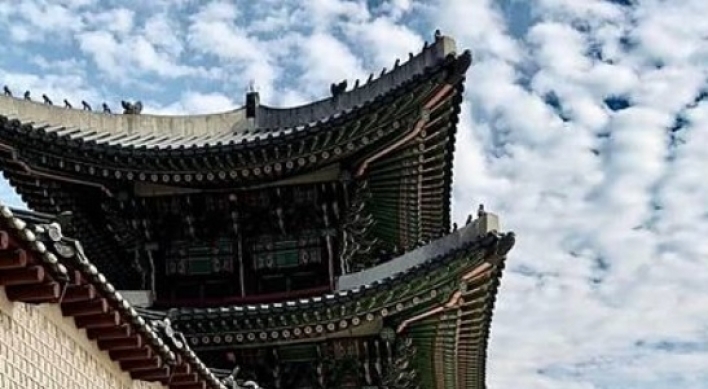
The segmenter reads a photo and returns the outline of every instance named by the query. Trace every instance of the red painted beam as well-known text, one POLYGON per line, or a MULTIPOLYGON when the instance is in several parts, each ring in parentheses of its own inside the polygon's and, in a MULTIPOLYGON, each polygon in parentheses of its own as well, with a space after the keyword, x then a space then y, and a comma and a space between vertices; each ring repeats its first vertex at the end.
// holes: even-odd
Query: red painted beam
POLYGON ((43 267, 39 266, 31 266, 33 267, 21 268, 16 268, 16 269, 0 271, 0 285, 8 286, 19 285, 37 284, 42 282, 45 277, 45 271, 43 267))
POLYGON ((202 381, 197 383, 184 385, 176 385, 170 384, 170 389, 206 389, 206 382, 202 381))
POLYGON ((147 347, 135 349, 113 350, 109 351, 109 355, 112 360, 119 361, 124 361, 140 359, 145 359, 151 357, 153 354, 153 350, 147 347))
POLYGON ((7 232, 7 231, 2 230, 4 231, 0 231, 0 250, 7 250, 10 246, 10 236, 7 232))
POLYGON ((28 263, 28 256, 26 251, 22 249, 17 249, 13 250, 4 250, 0 251, 0 270, 18 269, 26 267, 28 263))
POLYGON ((96 297, 96 291, 94 286, 89 284, 84 285, 71 285, 67 286, 66 290, 63 297, 62 301, 66 303, 70 303, 81 302, 85 301, 92 300, 96 297))
POLYGON ((136 349, 142 347, 144 343, 142 336, 136 334, 124 338, 106 339, 99 339, 97 343, 100 350, 123 350, 136 349))
POLYGON ((139 380, 150 381, 158 381, 165 380, 169 379, 170 373, 169 368, 165 366, 160 368, 148 370, 142 370, 130 372, 131 378, 139 380))
POLYGON ((128 337, 132 335, 132 327, 124 323, 123 325, 111 328, 92 328, 87 330, 87 337, 92 340, 101 339, 112 339, 123 338, 128 337))
POLYGON ((195 384, 199 381, 199 377, 197 373, 191 373, 189 374, 182 374, 180 375, 174 374, 170 383, 171 386, 179 386, 181 387, 185 385, 195 384))
POLYGON ((61 287, 57 282, 38 285, 34 284, 8 286, 5 291, 7 296, 10 301, 18 301, 26 303, 38 304, 54 302, 58 301, 61 291, 61 287))
POLYGON ((162 360, 157 356, 146 359, 141 359, 121 361, 120 363, 121 369, 127 371, 131 371, 154 370, 160 367, 162 360))
POLYGON ((82 316, 104 314, 108 312, 109 306, 107 300, 102 298, 89 301, 85 301, 69 303, 62 303, 61 306, 62 312, 64 316, 82 316))
POLYGON ((75 323, 78 328, 107 328, 114 327, 120 325, 121 319, 119 313, 115 311, 108 312, 110 313, 96 315, 78 316, 74 318, 75 323))
POLYGON ((183 364, 179 364, 175 367, 174 374, 176 376, 183 375, 187 375, 191 373, 192 371, 191 365, 187 363, 181 363, 183 364))

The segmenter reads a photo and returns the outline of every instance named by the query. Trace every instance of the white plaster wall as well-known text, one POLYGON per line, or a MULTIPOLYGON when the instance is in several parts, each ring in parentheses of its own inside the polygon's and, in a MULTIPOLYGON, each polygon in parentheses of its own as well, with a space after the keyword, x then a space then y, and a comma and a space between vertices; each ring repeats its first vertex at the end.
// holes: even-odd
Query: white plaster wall
POLYGON ((0 389, 152 389, 163 388, 162 384, 135 381, 126 373, 90 340, 85 335, 85 331, 75 328, 73 319, 63 317, 58 305, 43 305, 37 306, 20 303, 13 303, 7 300, 4 289, 0 287, 0 389))

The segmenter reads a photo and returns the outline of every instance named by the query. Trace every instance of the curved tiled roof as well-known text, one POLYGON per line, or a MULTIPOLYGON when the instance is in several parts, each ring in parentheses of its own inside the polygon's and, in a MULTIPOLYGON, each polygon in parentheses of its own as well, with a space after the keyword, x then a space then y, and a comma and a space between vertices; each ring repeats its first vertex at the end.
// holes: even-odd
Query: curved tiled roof
MULTIPOLYGON (((374 144, 407 132, 421 115, 421 109, 430 109, 430 125, 436 125, 436 118, 446 119, 437 125, 443 125, 450 119, 455 123, 462 87, 460 82, 453 85, 456 89, 436 98, 438 103, 425 105, 426 101, 434 97, 437 85, 444 85, 450 77, 465 72, 471 61, 469 52, 458 57, 449 57, 373 99, 365 104, 333 114, 302 126, 269 129, 258 128, 214 136, 176 136, 153 133, 144 134, 121 130, 110 132, 94 130, 90 126, 77 128, 41 122, 41 115, 14 115, 0 105, 0 140, 13 150, 19 151, 35 164, 54 171, 63 171, 72 175, 110 179, 183 184, 216 181, 246 181, 314 169, 360 152, 374 144), (208 164, 194 162, 205 155, 211 156, 216 169, 208 164), (214 171, 214 177, 200 177, 200 173, 207 170, 214 171), (445 104, 445 99, 453 97, 453 104, 445 104)), ((146 115, 119 115, 129 121, 139 121, 146 115)), ((33 104, 19 100, 17 104, 33 104)), ((50 106, 45 109, 62 109, 50 106)))
POLYGON ((0 250, 5 258, 15 258, 16 263, 9 268, 5 262, 0 268, 0 286, 4 285, 9 299, 32 304, 41 303, 59 304, 65 316, 74 316, 77 327, 85 328, 87 336, 98 343, 100 349, 108 351, 110 357, 134 378, 149 381, 160 381, 168 385, 180 382, 191 383, 205 388, 227 389, 201 361, 192 350, 169 329, 169 322, 155 323, 145 319, 85 256, 80 242, 63 236, 60 225, 48 215, 11 209, 0 203, 0 250))

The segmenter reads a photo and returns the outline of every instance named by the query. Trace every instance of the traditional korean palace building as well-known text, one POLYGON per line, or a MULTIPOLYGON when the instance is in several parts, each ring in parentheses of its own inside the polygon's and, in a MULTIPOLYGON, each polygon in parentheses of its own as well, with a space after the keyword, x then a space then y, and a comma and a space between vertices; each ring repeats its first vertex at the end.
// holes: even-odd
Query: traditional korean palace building
POLYGON ((0 206, 0 388, 190 388, 262 387, 268 389, 404 388, 439 389, 485 388, 485 362, 493 308, 505 257, 515 241, 512 233, 501 233, 496 215, 482 211, 459 229, 450 225, 453 150, 465 75, 472 61, 470 52, 457 53, 453 39, 436 34, 435 41, 393 68, 363 82, 333 84, 330 98, 293 108, 281 109, 261 105, 257 91, 247 93, 244 107, 226 113, 184 116, 142 115, 140 103, 123 102, 122 112, 94 111, 86 102, 77 110, 68 102, 54 105, 48 97, 14 96, 8 87, 0 98, 0 168, 32 211, 19 211, 0 206))

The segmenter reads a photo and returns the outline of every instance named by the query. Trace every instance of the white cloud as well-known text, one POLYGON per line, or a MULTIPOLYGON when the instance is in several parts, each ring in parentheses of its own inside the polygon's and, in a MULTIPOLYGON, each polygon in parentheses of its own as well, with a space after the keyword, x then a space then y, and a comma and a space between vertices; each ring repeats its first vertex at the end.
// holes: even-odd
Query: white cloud
POLYGON ((116 77, 122 75, 129 64, 126 57, 120 55, 120 51, 119 44, 115 37, 110 32, 104 31, 85 32, 78 36, 79 46, 84 53, 91 55, 98 68, 108 74, 116 77))
POLYGON ((304 73, 302 79, 308 84, 304 87, 312 93, 328 90, 330 83, 337 82, 344 79, 363 78, 364 72, 361 61, 345 44, 330 34, 315 33, 304 40, 301 44, 302 56, 301 60, 304 73))
POLYGON ((502 59, 512 61, 518 60, 521 55, 520 49, 514 39, 508 35, 501 15, 493 9, 494 2, 490 0, 480 0, 478 1, 442 1, 436 6, 431 7, 432 11, 438 13, 434 17, 434 24, 440 27, 443 33, 453 36, 461 42, 465 42, 467 47, 473 49, 475 55, 485 55, 492 54, 502 59))
POLYGON ((187 91, 181 96, 179 101, 168 106, 153 108, 149 106, 145 108, 147 113, 156 114, 178 115, 189 114, 196 114, 219 113, 224 112, 238 108, 241 105, 233 101, 230 97, 217 93, 204 93, 192 91, 187 91))
POLYGON ((187 39, 191 48, 197 52, 218 58, 223 66, 233 69, 238 76, 237 85, 244 85, 252 80, 258 83, 261 91, 267 99, 272 95, 273 85, 278 73, 271 64, 271 59, 265 43, 248 36, 244 28, 240 27, 236 24, 236 19, 239 15, 235 7, 226 3, 212 3, 192 17, 189 27, 187 39))
POLYGON ((133 31, 134 25, 135 12, 129 9, 123 8, 108 9, 107 11, 94 14, 90 13, 87 14, 87 19, 92 28, 109 31, 114 33, 119 36, 125 36, 129 34, 133 31))
POLYGON ((310 23, 317 33, 336 27, 336 22, 346 19, 352 21, 362 21, 368 19, 370 15, 369 11, 364 2, 344 0, 312 0, 305 3, 305 11, 303 15, 308 17, 310 23))
POLYGON ((60 4, 49 4, 39 1, 25 1, 16 6, 15 11, 17 15, 27 20, 33 26, 35 31, 48 33, 51 32, 59 32, 64 33, 79 30, 83 24, 82 18, 66 7, 60 4))
POLYGON ((370 22, 350 24, 347 29, 347 34, 348 38, 358 43, 366 53, 373 55, 375 67, 392 69, 395 59, 400 59, 402 63, 407 60, 409 53, 416 53, 420 51, 423 45, 423 40, 416 32, 405 26, 395 23, 392 19, 380 17, 370 22))
POLYGON ((77 38, 80 49, 86 54, 91 56, 99 69, 115 79, 124 78, 130 73, 144 74, 151 73, 161 77, 172 78, 193 74, 200 73, 200 69, 178 63, 176 56, 179 52, 175 52, 174 47, 155 45, 144 36, 132 33, 131 30, 125 31, 123 26, 117 34, 105 30, 89 31, 78 34, 77 38))
POLYGON ((183 52, 184 48, 183 41, 179 38, 182 38, 180 32, 179 24, 172 20, 165 14, 157 14, 149 17, 146 21, 144 26, 142 35, 151 43, 156 47, 164 50, 172 56, 177 57, 183 52))

